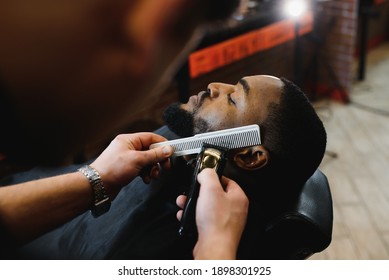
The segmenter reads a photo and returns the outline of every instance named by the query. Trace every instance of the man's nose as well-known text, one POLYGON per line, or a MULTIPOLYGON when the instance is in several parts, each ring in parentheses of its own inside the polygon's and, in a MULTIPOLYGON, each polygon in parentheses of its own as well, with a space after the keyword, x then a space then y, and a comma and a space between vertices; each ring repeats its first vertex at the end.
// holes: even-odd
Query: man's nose
POLYGON ((208 85, 208 89, 211 98, 216 98, 220 95, 226 94, 230 92, 228 91, 231 91, 232 86, 227 84, 219 83, 212 83, 208 85))

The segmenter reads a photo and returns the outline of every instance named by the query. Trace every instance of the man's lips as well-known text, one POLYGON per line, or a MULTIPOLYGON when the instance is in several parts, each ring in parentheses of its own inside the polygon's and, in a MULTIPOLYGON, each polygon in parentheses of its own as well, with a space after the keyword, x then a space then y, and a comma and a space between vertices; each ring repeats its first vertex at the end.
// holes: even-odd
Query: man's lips
POLYGON ((195 105, 199 105, 200 103, 203 99, 204 94, 208 93, 206 91, 202 91, 198 93, 197 98, 197 104, 195 105))
POLYGON ((188 103, 192 103, 194 107, 195 106, 198 106, 202 97, 206 92, 204 91, 199 92, 197 95, 192 95, 189 99, 188 103))
POLYGON ((198 99, 199 101, 198 95, 193 95, 189 98, 189 102, 187 102, 193 104, 193 106, 196 106, 198 103, 198 99))

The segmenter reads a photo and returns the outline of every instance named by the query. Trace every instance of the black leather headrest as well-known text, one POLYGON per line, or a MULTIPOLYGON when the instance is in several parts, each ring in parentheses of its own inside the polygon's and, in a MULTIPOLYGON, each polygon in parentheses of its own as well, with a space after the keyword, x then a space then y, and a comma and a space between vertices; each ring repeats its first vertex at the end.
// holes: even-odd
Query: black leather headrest
POLYGON ((333 207, 331 194, 327 178, 320 170, 317 170, 309 180, 305 183, 299 196, 295 203, 279 215, 270 221, 266 226, 265 235, 269 245, 269 258, 274 259, 305 259, 313 254, 321 251, 328 247, 332 238, 333 216, 333 207))

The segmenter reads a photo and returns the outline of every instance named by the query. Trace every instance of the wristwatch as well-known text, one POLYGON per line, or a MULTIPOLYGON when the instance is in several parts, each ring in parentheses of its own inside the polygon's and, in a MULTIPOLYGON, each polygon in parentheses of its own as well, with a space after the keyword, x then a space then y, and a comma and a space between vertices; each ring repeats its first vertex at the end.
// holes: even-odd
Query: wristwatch
POLYGON ((107 194, 102 181, 99 174, 96 169, 88 165, 86 165, 79 168, 78 171, 82 173, 88 180, 92 187, 94 196, 93 205, 91 209, 91 212, 94 217, 98 217, 105 213, 110 209, 111 203, 110 199, 107 194))

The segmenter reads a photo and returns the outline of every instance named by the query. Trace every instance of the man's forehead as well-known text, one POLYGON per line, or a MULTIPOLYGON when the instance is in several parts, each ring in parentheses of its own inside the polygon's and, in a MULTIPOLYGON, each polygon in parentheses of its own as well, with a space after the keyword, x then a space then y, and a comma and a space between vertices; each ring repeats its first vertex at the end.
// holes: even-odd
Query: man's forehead
POLYGON ((261 121, 265 119, 268 113, 268 106, 271 104, 278 104, 280 101, 283 93, 283 89, 284 83, 278 78, 273 76, 263 75, 258 75, 254 76, 248 76, 241 79, 246 80, 250 88, 250 95, 247 96, 248 100, 248 105, 255 114, 257 114, 257 118, 261 121))
POLYGON ((239 82, 244 87, 244 83, 246 82, 249 89, 258 93, 265 93, 263 94, 269 93, 273 94, 276 93, 280 93, 283 87, 283 82, 278 78, 273 76, 265 75, 258 75, 254 76, 247 76, 242 78, 239 82))
POLYGON ((246 76, 241 79, 242 80, 244 80, 250 83, 251 82, 257 82, 275 84, 282 84, 282 81, 277 77, 269 75, 253 75, 251 76, 246 76))

